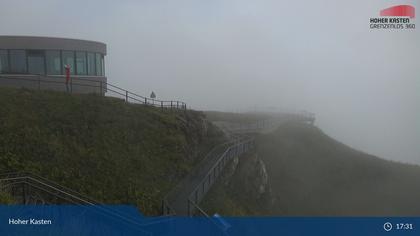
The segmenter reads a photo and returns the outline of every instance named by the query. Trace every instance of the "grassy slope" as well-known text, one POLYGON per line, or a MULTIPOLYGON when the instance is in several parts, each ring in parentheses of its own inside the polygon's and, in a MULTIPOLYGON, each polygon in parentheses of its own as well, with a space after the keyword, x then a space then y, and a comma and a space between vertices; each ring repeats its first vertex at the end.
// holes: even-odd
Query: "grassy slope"
POLYGON ((0 203, 3 204, 7 205, 15 203, 14 202, 14 200, 12 196, 8 193, 0 190, 0 203))
POLYGON ((128 104, 120 100, 92 95, 71 95, 62 93, 7 89, 0 89, 0 172, 15 170, 26 170, 50 179, 100 201, 108 203, 124 203, 137 204, 145 214, 158 214, 162 197, 193 167, 204 154, 220 140, 221 134, 204 120, 204 114, 197 112, 177 112, 163 111, 157 108, 128 104))
POLYGON ((227 186, 220 186, 213 189, 205 204, 210 213, 219 212, 229 215, 282 215, 301 216, 305 215, 322 216, 347 216, 364 215, 369 216, 392 215, 399 216, 420 215, 420 206, 416 203, 420 197, 420 167, 383 160, 350 148, 330 138, 317 128, 306 125, 290 123, 281 127, 274 133, 263 135, 258 138, 257 153, 266 164, 271 190, 271 197, 259 199, 248 193, 256 192, 249 187, 249 182, 252 178, 253 168, 251 155, 239 164, 239 168, 227 186))

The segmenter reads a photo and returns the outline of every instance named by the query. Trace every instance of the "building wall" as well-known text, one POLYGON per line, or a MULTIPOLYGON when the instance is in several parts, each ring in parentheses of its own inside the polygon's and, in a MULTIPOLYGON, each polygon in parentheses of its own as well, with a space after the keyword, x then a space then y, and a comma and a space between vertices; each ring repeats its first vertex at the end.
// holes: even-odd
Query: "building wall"
POLYGON ((107 79, 105 75, 104 58, 106 54, 106 45, 102 43, 83 40, 56 38, 16 36, 0 36, 0 86, 17 87, 23 87, 35 89, 46 89, 62 91, 69 91, 80 93, 104 93, 107 79), (71 79, 66 85, 64 65, 71 65, 71 79))

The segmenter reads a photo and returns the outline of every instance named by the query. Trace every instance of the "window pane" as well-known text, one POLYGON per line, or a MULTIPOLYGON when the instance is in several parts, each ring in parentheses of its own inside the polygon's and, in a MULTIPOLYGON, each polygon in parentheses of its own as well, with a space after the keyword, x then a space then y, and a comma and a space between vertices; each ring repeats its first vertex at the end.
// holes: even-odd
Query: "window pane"
POLYGON ((74 74, 75 71, 74 66, 75 68, 74 59, 74 52, 72 51, 62 51, 62 55, 63 67, 67 65, 70 66, 70 73, 73 74, 74 74))
POLYGON ((25 50, 10 50, 10 68, 12 73, 26 73, 27 71, 26 58, 26 54, 25 50))
POLYGON ((46 56, 47 70, 47 74, 52 75, 58 75, 62 74, 62 68, 61 64, 60 51, 52 51, 48 50, 50 51, 46 51, 46 56))
POLYGON ((95 54, 93 53, 88 53, 87 56, 88 62, 87 60, 88 64, 88 75, 94 75, 96 74, 95 65, 95 54))
POLYGON ((87 73, 87 68, 86 53, 84 52, 76 52, 76 63, 77 75, 86 75, 87 73))
POLYGON ((0 73, 5 73, 9 72, 8 54, 7 50, 0 50, 0 73))
POLYGON ((28 73, 33 74, 45 74, 45 64, 44 51, 40 50, 29 50, 27 51, 28 59, 28 73))
POLYGON ((102 63, 101 54, 97 53, 95 54, 96 58, 96 75, 101 76, 103 76, 102 71, 102 63))
POLYGON ((104 62, 104 57, 105 56, 101 55, 101 75, 104 76, 105 76, 105 70, 104 65, 105 67, 104 62))

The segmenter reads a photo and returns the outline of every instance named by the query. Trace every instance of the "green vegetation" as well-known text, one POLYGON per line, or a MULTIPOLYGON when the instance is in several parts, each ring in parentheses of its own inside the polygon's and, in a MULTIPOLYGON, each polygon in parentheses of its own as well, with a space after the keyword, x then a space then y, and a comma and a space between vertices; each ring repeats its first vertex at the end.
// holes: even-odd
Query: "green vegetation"
MULTIPOLYGON (((104 203, 120 203, 137 205, 145 214, 152 215, 160 213, 161 200, 217 143, 224 142, 222 133, 210 124, 203 113, 191 111, 172 111, 141 105, 128 104, 121 100, 93 95, 73 95, 55 92, 8 89, 1 88, 0 93, 0 172, 27 171, 44 177, 104 203)), ((275 132, 258 136, 256 149, 239 158, 238 165, 233 161, 206 197, 202 205, 209 214, 240 215, 328 216, 379 216, 386 215, 403 216, 420 215, 420 209, 416 201, 420 198, 420 167, 388 161, 354 150, 330 138, 317 128, 306 124, 290 122, 282 125, 275 132)), ((270 116, 263 114, 250 114, 242 115, 230 113, 206 112, 209 119, 214 121, 253 122, 270 116)), ((8 192, 0 192, 0 204, 11 204, 15 201, 8 192)))
POLYGON ((418 216, 420 212, 420 207, 417 203, 420 198, 420 166, 410 165, 384 160, 353 149, 330 138, 317 128, 309 125, 298 123, 289 123, 281 126, 275 132, 257 137, 257 143, 256 154, 252 154, 242 157, 237 169, 233 175, 220 180, 221 185, 211 190, 202 206, 211 214, 216 212, 228 215, 271 215, 296 216, 418 216), (258 194, 258 185, 252 184, 261 172, 261 167, 255 165, 256 155, 260 158, 265 165, 268 176, 268 191, 262 194, 258 194))
POLYGON ((208 150, 221 141, 222 134, 207 121, 202 113, 191 111, 172 111, 141 105, 128 104, 119 99, 103 97, 96 95, 73 95, 57 92, 8 89, 0 88, 0 172, 19 171, 28 171, 51 180, 104 203, 124 203, 135 204, 146 214, 159 214, 162 197, 204 156, 208 150))
POLYGON ((4 205, 13 204, 14 202, 14 200, 12 196, 8 193, 0 190, 0 204, 6 204, 4 205))

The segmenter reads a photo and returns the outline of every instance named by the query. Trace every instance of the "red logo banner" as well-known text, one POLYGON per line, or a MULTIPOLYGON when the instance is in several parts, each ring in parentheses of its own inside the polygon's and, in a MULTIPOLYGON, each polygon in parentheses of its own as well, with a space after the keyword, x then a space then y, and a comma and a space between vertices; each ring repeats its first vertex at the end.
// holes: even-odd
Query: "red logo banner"
POLYGON ((416 17, 415 16, 415 9, 413 6, 407 5, 397 5, 399 6, 395 6, 381 10, 380 12, 380 16, 404 16, 412 18, 416 17))

